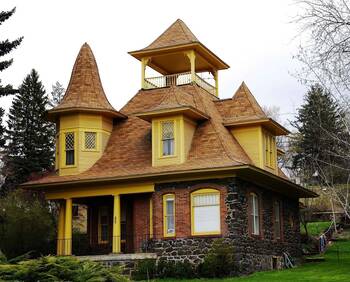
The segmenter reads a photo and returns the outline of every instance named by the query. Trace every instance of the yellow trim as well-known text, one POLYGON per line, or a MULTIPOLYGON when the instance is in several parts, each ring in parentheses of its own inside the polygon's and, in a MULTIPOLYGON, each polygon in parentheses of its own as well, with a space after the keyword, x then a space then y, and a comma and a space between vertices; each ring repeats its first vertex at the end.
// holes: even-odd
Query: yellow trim
POLYGON ((166 194, 164 195, 163 196, 163 229, 164 237, 174 237, 176 234, 176 212, 175 195, 173 194, 166 194), (168 199, 173 200, 173 204, 174 210, 173 209, 174 223, 174 232, 172 233, 168 233, 167 231, 168 229, 166 217, 167 217, 167 200, 170 200, 168 199))
POLYGON ((118 194, 119 195, 114 195, 113 214, 113 233, 112 248, 112 252, 115 253, 120 253, 121 251, 121 220, 120 201, 120 195, 118 194))
POLYGON ((150 231, 149 230, 150 239, 154 238, 153 237, 153 201, 152 196, 151 194, 149 205, 149 209, 150 225, 149 223, 150 227, 149 225, 150 231))
POLYGON ((88 186, 72 187, 68 187, 65 189, 51 189, 45 193, 46 199, 51 200, 69 198, 78 198, 99 196, 112 195, 130 194, 139 193, 147 193, 154 192, 154 183, 143 183, 141 184, 135 184, 113 185, 104 185, 88 186))
POLYGON ((220 235, 221 233, 221 198, 220 191, 215 189, 209 188, 202 188, 191 193, 191 235, 193 236, 206 235, 220 235), (214 194, 219 195, 219 231, 201 232, 195 232, 194 227, 194 197, 198 195, 204 195, 207 194, 214 194))

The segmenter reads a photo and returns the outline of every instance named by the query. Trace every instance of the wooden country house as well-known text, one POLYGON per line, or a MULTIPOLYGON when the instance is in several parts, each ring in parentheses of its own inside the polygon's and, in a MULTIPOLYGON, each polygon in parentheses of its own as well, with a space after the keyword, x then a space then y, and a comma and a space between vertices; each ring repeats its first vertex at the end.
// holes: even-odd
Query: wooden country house
MULTIPOLYGON (((141 62, 141 88, 131 100, 118 111, 110 104, 102 86, 95 58, 88 44, 82 46, 76 60, 64 98, 58 106, 48 111, 47 117, 57 125, 56 173, 37 180, 25 183, 23 188, 44 191, 47 200, 59 202, 57 245, 57 255, 148 253, 170 260, 187 260, 198 264, 216 238, 225 238, 234 245, 237 262, 241 269, 267 269, 280 264, 283 252, 288 252, 295 257, 300 257, 301 251, 299 228, 299 198, 315 197, 316 194, 290 181, 277 166, 276 136, 288 134, 288 130, 266 115, 244 82, 230 99, 219 99, 218 72, 230 67, 200 42, 182 20, 177 20, 162 34, 146 48, 128 53, 141 62), (81 244, 72 231, 72 210, 74 205, 83 205, 87 208, 85 243, 81 244), (145 68, 151 68, 159 73, 159 77, 147 77, 145 68)), ((135 81, 140 81, 136 74, 135 81)))

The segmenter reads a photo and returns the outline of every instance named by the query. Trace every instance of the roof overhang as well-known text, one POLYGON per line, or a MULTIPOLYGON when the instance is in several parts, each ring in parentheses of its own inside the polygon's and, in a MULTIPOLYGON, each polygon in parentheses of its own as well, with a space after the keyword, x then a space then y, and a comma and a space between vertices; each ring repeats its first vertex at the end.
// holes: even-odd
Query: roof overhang
POLYGON ((197 121, 208 120, 209 116, 202 112, 190 106, 182 106, 178 107, 164 109, 161 109, 153 110, 145 112, 137 113, 134 115, 146 121, 151 122, 153 118, 163 117, 177 115, 183 114, 185 116, 193 120, 197 121))
POLYGON ((134 175, 130 175, 119 177, 106 177, 87 179, 80 179, 42 183, 26 183, 19 185, 24 189, 48 191, 53 188, 63 188, 82 185, 86 186, 106 184, 112 184, 133 183, 143 181, 151 181, 155 183, 161 183, 175 181, 186 181, 200 177, 213 178, 218 178, 218 174, 227 177, 238 177, 269 190, 294 198, 309 198, 318 197, 318 194, 279 176, 251 165, 242 165, 240 166, 231 166, 189 170, 174 171, 170 171, 159 173, 154 173, 134 175))
POLYGON ((115 119, 125 119, 128 117, 127 116, 117 111, 116 111, 105 109, 87 108, 79 107, 69 107, 65 108, 62 108, 47 110, 46 115, 47 120, 51 121, 55 121, 59 115, 64 115, 80 113, 99 114, 115 119))
POLYGON ((248 126, 260 125, 266 128, 267 129, 276 136, 285 135, 287 135, 291 132, 277 122, 270 118, 263 118, 261 119, 240 120, 234 121, 228 121, 223 123, 225 127, 234 128, 248 126))
POLYGON ((127 52, 140 61, 143 58, 151 58, 147 65, 164 75, 189 71, 189 60, 184 56, 183 52, 194 50, 196 53, 196 71, 199 72, 204 71, 221 70, 229 68, 229 65, 227 64, 217 56, 204 45, 199 42, 194 42, 192 43, 175 45, 167 47, 148 49, 143 49, 135 51, 127 52), (169 61, 174 61, 174 63, 170 65, 169 61), (173 69, 169 69, 172 65, 173 69))

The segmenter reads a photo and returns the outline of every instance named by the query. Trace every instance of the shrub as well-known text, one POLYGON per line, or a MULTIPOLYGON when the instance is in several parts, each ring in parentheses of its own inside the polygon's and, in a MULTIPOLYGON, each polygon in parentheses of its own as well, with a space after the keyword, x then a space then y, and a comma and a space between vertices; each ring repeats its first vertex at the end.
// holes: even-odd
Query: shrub
POLYGON ((230 275, 234 272, 234 249, 229 243, 225 243, 224 239, 218 239, 213 242, 212 247, 208 253, 205 257, 203 262, 198 266, 198 272, 201 277, 207 277, 211 278, 218 277, 224 277, 230 275))
POLYGON ((188 279, 196 277, 196 272, 194 267, 189 261, 185 261, 183 262, 179 261, 175 263, 174 268, 174 278, 183 279, 188 279))
POLYGON ((88 261, 81 261, 75 258, 69 257, 56 257, 48 256, 46 257, 42 257, 38 259, 24 261, 14 264, 0 264, 0 281, 71 281, 97 281, 106 282, 129 281, 125 276, 121 275, 121 269, 118 267, 107 268, 96 262, 88 261))
POLYGON ((133 279, 136 280, 147 280, 155 278, 157 272, 156 261, 157 260, 151 259, 144 259, 146 260, 142 260, 138 261, 136 265, 135 264, 135 269, 133 273, 132 274, 133 279))
POLYGON ((55 245, 55 229, 54 218, 50 212, 48 204, 38 196, 18 190, 8 194, 5 198, 0 198, 0 248, 9 259, 30 251, 34 251, 38 254, 47 254, 54 251, 55 245))

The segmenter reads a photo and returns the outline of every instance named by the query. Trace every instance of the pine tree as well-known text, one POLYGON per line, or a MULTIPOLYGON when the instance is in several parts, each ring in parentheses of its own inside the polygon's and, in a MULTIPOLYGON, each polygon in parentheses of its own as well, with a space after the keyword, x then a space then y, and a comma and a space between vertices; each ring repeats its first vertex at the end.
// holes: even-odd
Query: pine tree
POLYGON ((298 131, 294 137, 292 145, 296 152, 293 158, 293 168, 297 169, 303 174, 304 182, 309 182, 313 179, 319 182, 320 180, 319 176, 322 172, 323 178, 322 182, 326 181, 332 183, 345 183, 348 174, 341 168, 349 166, 346 160, 343 156, 349 148, 345 145, 344 141, 349 139, 349 134, 346 129, 344 121, 344 115, 338 105, 332 98, 331 93, 323 89, 320 85, 316 84, 310 88, 305 97, 304 103, 298 111, 296 119, 292 124, 298 131))
MULTIPOLYGON (((8 40, 8 39, 0 41, 0 57, 2 57, 8 54, 15 49, 20 45, 24 37, 20 37, 12 41, 8 40)), ((7 95, 14 94, 18 91, 11 86, 12 85, 7 85, 3 87, 2 88, 1 81, 0 79, 0 97, 7 95)), ((11 9, 13 10, 7 11, 1 11, 0 14, 0 25, 5 21, 11 17, 15 12, 15 8, 11 9)), ((13 59, 11 58, 12 59, 0 61, 0 72, 6 69, 13 63, 13 59)))
POLYGON ((7 124, 7 135, 8 143, 6 147, 4 159, 4 174, 6 177, 5 183, 2 190, 3 194, 17 185, 24 182, 33 174, 39 174, 51 169, 52 167, 54 155, 54 127, 44 119, 45 112, 48 101, 44 88, 40 80, 37 72, 33 69, 25 79, 19 88, 19 92, 14 98, 9 113, 9 118, 7 124))

